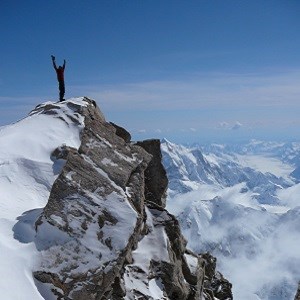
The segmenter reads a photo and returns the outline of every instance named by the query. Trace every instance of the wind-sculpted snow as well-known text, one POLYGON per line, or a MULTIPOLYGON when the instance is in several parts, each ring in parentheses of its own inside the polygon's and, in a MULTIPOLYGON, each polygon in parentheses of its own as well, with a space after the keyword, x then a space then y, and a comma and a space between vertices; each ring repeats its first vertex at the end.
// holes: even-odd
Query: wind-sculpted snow
POLYGON ((6 126, 0 128, 0 236, 0 251, 1 255, 0 266, 1 274, 0 287, 2 299, 43 299, 35 286, 32 276, 32 267, 38 258, 38 254, 32 241, 34 234, 34 229, 32 225, 41 211, 39 209, 46 205, 52 185, 58 175, 57 169, 59 165, 56 160, 51 160, 52 151, 63 144, 77 149, 80 145, 80 132, 83 127, 83 117, 73 111, 75 106, 83 106, 87 104, 81 99, 71 99, 66 103, 56 103, 48 102, 39 106, 25 118, 14 124, 6 126), (49 111, 46 114, 42 112, 49 111))
MULTIPOLYGON (((206 174, 213 174, 213 179, 207 180, 207 175, 186 185, 186 181, 189 176, 189 165, 185 161, 189 155, 197 151, 168 143, 168 148, 165 142, 162 147, 165 165, 170 182, 176 182, 176 185, 170 185, 169 197, 167 203, 167 208, 178 217, 184 235, 188 241, 188 246, 194 251, 199 253, 209 251, 218 258, 220 270, 232 282, 234 298, 249 300, 256 299, 271 300, 294 299, 300 277, 300 234, 299 230, 300 222, 299 214, 300 202, 299 186, 285 172, 285 177, 278 177, 268 172, 263 173, 261 165, 254 170, 253 153, 251 153, 251 167, 246 165, 247 160, 246 153, 242 165, 239 160, 233 161, 237 154, 218 146, 218 152, 201 154, 205 161, 204 167, 193 166, 194 170, 206 168, 206 174), (173 168, 181 162, 180 172, 174 173, 173 168), (171 156, 176 157, 175 161, 169 160, 171 156)), ((285 160, 279 161, 276 155, 272 156, 258 153, 257 145, 255 155, 259 156, 258 162, 277 170, 271 162, 278 160, 278 165, 282 164, 286 170, 294 168, 291 164, 286 165, 285 160)), ((272 144, 277 152, 279 146, 272 144)), ((195 157, 189 160, 195 162, 195 157)))

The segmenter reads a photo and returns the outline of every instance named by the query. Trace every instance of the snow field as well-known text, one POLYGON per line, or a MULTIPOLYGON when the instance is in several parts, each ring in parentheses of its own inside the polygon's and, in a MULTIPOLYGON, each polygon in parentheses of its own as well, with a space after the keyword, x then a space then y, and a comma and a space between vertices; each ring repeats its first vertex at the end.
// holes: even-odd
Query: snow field
POLYGON ((29 215, 36 217, 35 213, 22 215, 23 213, 40 208, 46 205, 52 185, 58 174, 54 167, 54 163, 51 159, 51 154, 54 149, 63 144, 77 148, 81 145, 79 134, 84 125, 82 116, 78 115, 79 125, 75 125, 67 116, 75 114, 66 104, 85 105, 82 98, 78 98, 59 103, 46 102, 40 107, 50 104, 58 105, 57 116, 34 113, 14 124, 0 128, 0 246, 1 259, 0 264, 0 282, 1 298, 18 300, 31 299, 43 299, 36 287, 32 275, 34 265, 39 259, 39 253, 36 249, 34 244, 29 242, 34 234, 32 226, 36 219, 30 219, 29 215))

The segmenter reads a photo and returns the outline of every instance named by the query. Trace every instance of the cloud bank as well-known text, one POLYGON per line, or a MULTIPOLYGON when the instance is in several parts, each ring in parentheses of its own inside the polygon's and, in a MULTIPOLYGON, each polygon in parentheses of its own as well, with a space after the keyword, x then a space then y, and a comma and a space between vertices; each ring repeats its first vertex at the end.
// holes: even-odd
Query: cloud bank
POLYGON ((217 190, 210 186, 203 185, 198 191, 193 191, 168 200, 168 209, 179 217, 183 232, 188 241, 188 247, 199 253, 209 251, 218 257, 218 267, 233 285, 234 298, 252 300, 256 299, 268 300, 294 299, 300 275, 299 267, 300 263, 300 233, 298 229, 300 225, 300 205, 282 215, 275 214, 259 209, 251 196, 251 192, 240 194, 240 185, 222 190, 217 190), (220 197, 213 200, 201 200, 204 199, 212 199, 216 194, 220 197))

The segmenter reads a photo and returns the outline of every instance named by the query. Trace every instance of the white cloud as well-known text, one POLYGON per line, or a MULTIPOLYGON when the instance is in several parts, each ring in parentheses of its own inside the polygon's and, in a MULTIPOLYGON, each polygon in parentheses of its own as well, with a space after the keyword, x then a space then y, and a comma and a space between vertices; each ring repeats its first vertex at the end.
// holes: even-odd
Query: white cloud
POLYGON ((219 125, 218 123, 217 128, 223 128, 227 129, 229 126, 230 125, 226 122, 219 122, 219 125))
POLYGON ((188 129, 192 132, 196 132, 197 130, 194 128, 193 128, 188 129))
MULTIPOLYGON (((234 120, 239 120, 248 131, 252 130, 261 135, 272 132, 286 136, 277 129, 287 130, 291 138, 300 134, 294 128, 300 125, 298 114, 300 107, 299 99, 300 89, 299 81, 300 71, 277 72, 245 74, 216 73, 196 73, 174 80, 162 80, 113 84, 84 86, 68 86, 68 97, 73 97, 81 95, 85 95, 96 100, 104 114, 114 122, 122 122, 129 128, 137 128, 144 127, 149 132, 154 132, 155 128, 169 128, 174 132, 180 133, 180 124, 184 124, 187 133, 191 133, 190 128, 200 128, 199 135, 208 135, 217 129, 224 129, 237 128, 239 125, 234 126, 234 120), (218 125, 219 120, 225 120, 218 125)), ((23 116, 32 109, 34 105, 44 101, 45 97, 23 99, 8 99, 0 96, 0 102, 5 101, 6 112, 0 113, 2 124, 9 123, 23 116), (9 107, 9 103, 14 103, 14 107, 9 107)), ((246 135, 244 131, 239 134, 246 135)))
POLYGON ((300 206, 300 184, 298 184, 286 189, 278 190, 277 194, 279 198, 284 204, 289 206, 290 207, 294 208, 298 206, 300 206))
POLYGON ((232 125, 230 125, 230 123, 223 121, 224 122, 219 122, 217 126, 217 129, 230 130, 236 130, 240 129, 243 125, 241 122, 237 121, 232 125))
POLYGON ((259 138, 271 139, 284 138, 295 139, 300 136, 299 132, 295 129, 300 123, 298 115, 300 108, 299 96, 300 92, 300 87, 299 83, 300 71, 278 71, 276 72, 265 72, 249 74, 205 73, 190 74, 177 80, 163 80, 106 85, 78 87, 70 87, 74 94, 80 95, 84 94, 96 100, 104 114, 116 122, 121 121, 129 128, 137 128, 141 126, 154 133, 155 128, 170 128, 173 133, 166 136, 170 139, 177 139, 180 134, 193 141, 190 128, 201 128, 198 138, 218 138, 228 139, 232 128, 239 136, 229 138, 247 138, 255 136, 259 138), (221 138, 216 129, 221 129, 229 131, 221 138), (180 124, 184 124, 185 132, 181 131, 180 124), (236 130, 241 128, 242 123, 245 130, 236 130), (238 119, 240 124, 233 122, 238 119), (223 121, 217 125, 219 120, 223 121), (126 118, 129 113, 130 117, 126 118))
MULTIPOLYGON (((241 194, 239 188, 233 187, 222 190, 213 189, 213 186, 202 185, 199 190, 177 195, 173 198, 168 200, 168 209, 176 215, 182 216, 182 230, 188 241, 188 247, 197 252, 203 252, 214 249, 214 255, 218 257, 218 268, 233 285, 234 299, 270 299, 270 294, 279 293, 271 299, 284 299, 277 295, 281 292, 286 295, 286 299, 291 299, 295 295, 300 274, 299 266, 300 262, 300 234, 298 230, 300 224, 298 218, 300 211, 299 207, 282 215, 275 214, 255 208, 258 202, 254 203, 250 192, 241 194), (211 199, 216 195, 221 196, 220 200, 201 201, 197 199, 211 199), (188 225, 184 220, 189 219, 188 225)), ((282 197, 290 195, 282 193, 282 197)))
POLYGON ((233 126, 231 129, 233 130, 237 130, 241 128, 243 125, 244 124, 241 124, 238 120, 233 126))
POLYGON ((225 73, 202 73, 192 74, 188 77, 175 80, 168 80, 141 82, 122 84, 92 86, 90 87, 69 87, 75 90, 82 89, 95 99, 103 99, 103 105, 113 107, 113 109, 124 109, 129 107, 133 107, 137 109, 187 109, 222 108, 226 109, 249 108, 255 109, 262 108, 287 107, 287 105, 300 106, 299 101, 300 88, 299 83, 299 71, 282 72, 274 73, 235 74, 225 73))
POLYGON ((146 130, 145 129, 141 129, 137 131, 139 132, 137 133, 141 134, 146 133, 146 130))

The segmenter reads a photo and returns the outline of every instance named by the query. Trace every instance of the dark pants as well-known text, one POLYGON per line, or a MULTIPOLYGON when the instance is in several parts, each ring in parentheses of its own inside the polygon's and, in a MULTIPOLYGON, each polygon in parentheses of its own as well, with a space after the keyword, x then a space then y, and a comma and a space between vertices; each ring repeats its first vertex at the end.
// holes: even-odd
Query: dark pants
POLYGON ((65 85, 63 80, 59 81, 59 101, 63 101, 64 100, 65 90, 65 85))

